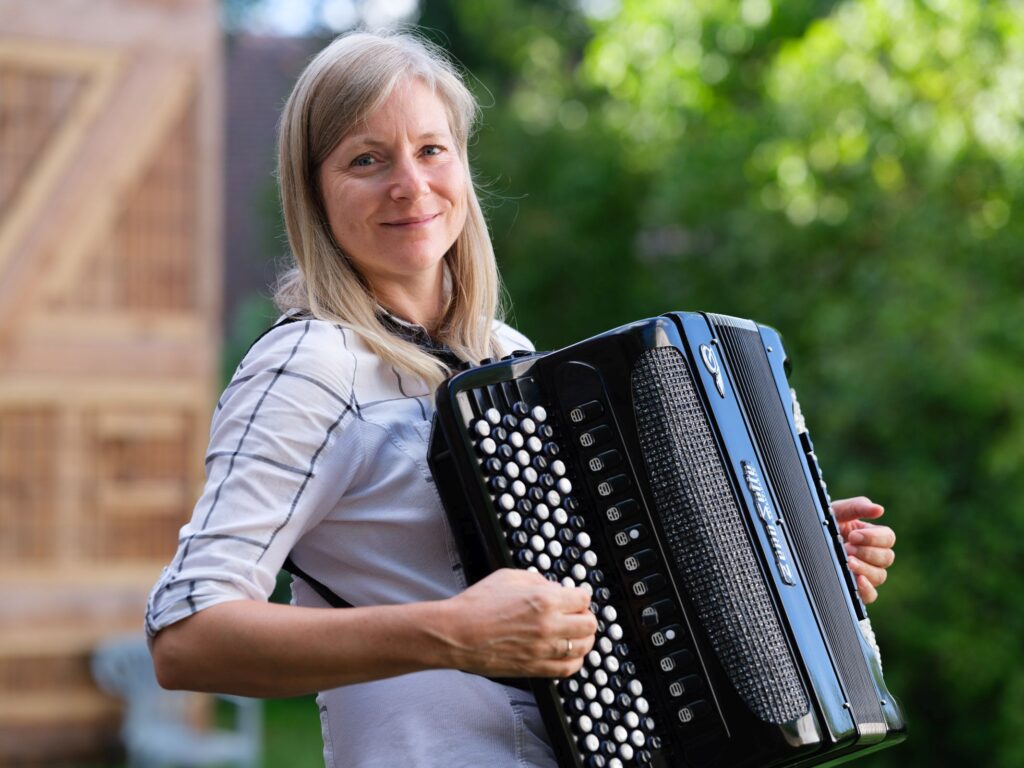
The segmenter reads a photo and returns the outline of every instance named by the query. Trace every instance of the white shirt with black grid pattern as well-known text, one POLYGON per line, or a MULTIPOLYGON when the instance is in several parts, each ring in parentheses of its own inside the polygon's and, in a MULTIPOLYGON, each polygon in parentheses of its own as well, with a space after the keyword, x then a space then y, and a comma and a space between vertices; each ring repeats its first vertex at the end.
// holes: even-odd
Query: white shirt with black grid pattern
MULTIPOLYGON (((216 406, 206 461, 207 482, 189 523, 181 529, 178 550, 151 593, 146 615, 146 629, 150 634, 212 605, 239 599, 267 600, 275 585, 278 571, 289 552, 297 566, 354 605, 384 605, 446 598, 466 588, 455 545, 426 461, 434 398, 423 382, 381 361, 351 329, 316 320, 302 320, 271 329, 246 355, 216 406)), ((532 695, 478 676, 451 670, 433 670, 335 689, 318 694, 326 764, 329 768, 419 766, 426 768, 555 766, 532 695)), ((501 323, 495 332, 505 351, 532 347, 527 338, 501 323)), ((323 607, 325 601, 301 580, 292 580, 294 604, 323 607)))

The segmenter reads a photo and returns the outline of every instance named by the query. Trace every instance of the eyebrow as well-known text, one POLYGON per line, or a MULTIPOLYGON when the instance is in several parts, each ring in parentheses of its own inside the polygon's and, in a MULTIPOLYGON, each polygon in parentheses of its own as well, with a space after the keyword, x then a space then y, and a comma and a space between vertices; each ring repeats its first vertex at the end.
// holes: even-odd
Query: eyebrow
MULTIPOLYGON (((362 145, 378 147, 386 146, 388 142, 375 139, 368 135, 358 135, 347 138, 346 143, 353 145, 362 145)), ((417 142, 426 140, 443 139, 451 140, 451 134, 447 132, 437 131, 428 131, 414 138, 417 142)))

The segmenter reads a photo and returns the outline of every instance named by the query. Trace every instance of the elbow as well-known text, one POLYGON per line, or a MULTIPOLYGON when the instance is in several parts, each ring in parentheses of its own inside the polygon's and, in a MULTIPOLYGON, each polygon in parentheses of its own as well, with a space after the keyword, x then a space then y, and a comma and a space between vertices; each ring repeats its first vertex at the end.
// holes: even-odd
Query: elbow
POLYGON ((151 649, 154 671, 158 684, 163 688, 169 690, 196 690, 189 673, 196 668, 190 656, 187 637, 182 639, 183 629, 180 623, 166 628, 158 633, 152 642, 151 649))

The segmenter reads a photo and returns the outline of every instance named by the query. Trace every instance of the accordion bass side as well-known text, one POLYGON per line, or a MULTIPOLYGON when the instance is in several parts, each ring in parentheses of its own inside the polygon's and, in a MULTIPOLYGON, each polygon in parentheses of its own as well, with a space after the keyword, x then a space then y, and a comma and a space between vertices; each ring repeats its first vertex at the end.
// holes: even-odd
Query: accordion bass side
POLYGON ((851 573, 808 433, 786 379, 782 341, 774 329, 741 319, 705 313, 672 313, 624 326, 552 353, 519 353, 453 376, 438 389, 429 460, 471 583, 501 567, 530 568, 555 581, 588 587, 598 622, 597 639, 580 672, 564 680, 530 680, 561 767, 628 766, 809 766, 841 762, 898 742, 906 736, 902 710, 885 687, 877 648, 851 573))

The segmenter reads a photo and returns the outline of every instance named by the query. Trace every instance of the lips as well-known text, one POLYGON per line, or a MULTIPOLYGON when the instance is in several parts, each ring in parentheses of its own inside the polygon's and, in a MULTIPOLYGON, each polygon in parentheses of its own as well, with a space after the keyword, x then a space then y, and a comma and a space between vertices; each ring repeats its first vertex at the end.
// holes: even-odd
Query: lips
POLYGON ((393 220, 381 223, 385 226, 394 227, 413 227, 426 224, 432 221, 442 214, 434 213, 420 216, 407 217, 393 220))

